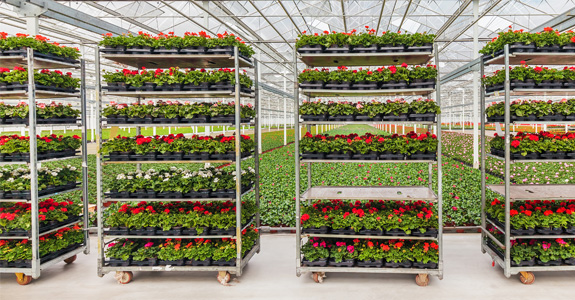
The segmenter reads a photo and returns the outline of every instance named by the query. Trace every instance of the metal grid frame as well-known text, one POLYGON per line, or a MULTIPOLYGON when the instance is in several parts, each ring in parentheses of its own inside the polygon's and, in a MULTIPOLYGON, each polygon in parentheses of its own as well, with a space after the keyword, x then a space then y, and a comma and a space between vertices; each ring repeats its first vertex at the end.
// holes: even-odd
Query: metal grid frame
MULTIPOLYGON (((101 79, 98 75, 96 83, 96 109, 97 119, 100 120, 97 130, 97 194, 98 244, 97 275, 102 278, 108 272, 154 271, 206 271, 225 272, 241 277, 243 269, 254 255, 260 252, 261 238, 257 238, 256 245, 242 258, 241 254, 242 240, 241 234, 242 230, 255 222, 256 228, 260 229, 260 215, 259 208, 260 204, 259 187, 259 159, 258 146, 260 142, 258 136, 259 114, 255 118, 255 131, 254 136, 255 144, 254 155, 242 159, 240 148, 241 139, 236 138, 235 147, 236 157, 235 161, 221 160, 197 161, 190 160, 170 161, 127 161, 113 162, 103 161, 100 151, 102 144, 102 129, 112 127, 116 124, 107 126, 101 117, 102 107, 102 98, 107 94, 102 92, 101 79), (236 170, 241 170, 241 162, 249 158, 254 158, 256 175, 254 188, 242 193, 241 188, 241 172, 237 172, 236 181, 236 198, 200 199, 139 199, 145 201, 155 201, 171 202, 196 200, 207 201, 223 201, 228 200, 236 202, 236 231, 235 236, 237 247, 237 253, 236 266, 227 267, 223 266, 132 266, 117 267, 106 265, 105 256, 105 246, 112 240, 119 238, 138 238, 138 236, 130 236, 108 235, 104 230, 103 203, 110 201, 138 201, 138 199, 112 199, 108 200, 103 197, 103 186, 102 182, 103 166, 116 163, 138 164, 157 163, 173 164, 188 163, 233 163, 236 170), (255 199, 258 210, 253 221, 244 226, 241 225, 242 198, 250 191, 255 191, 255 199)), ((240 61, 238 48, 234 46, 234 56, 228 55, 226 59, 220 59, 220 66, 234 67, 236 80, 235 91, 231 96, 235 99, 235 134, 238 138, 241 134, 240 100, 247 95, 240 93, 240 61)), ((254 108, 257 112, 259 104, 259 92, 258 61, 254 58, 255 77, 254 82, 255 94, 246 96, 255 98, 255 104, 254 108)), ((189 65, 196 62, 200 67, 212 59, 214 55, 190 55, 189 65)), ((233 236, 148 236, 144 238, 164 239, 169 238, 229 238, 233 236)), ((147 57, 139 57, 138 64, 154 61, 155 54, 147 57)), ((96 58, 95 69, 99 71, 101 52, 96 48, 96 58)), ((172 124, 144 124, 148 127, 172 126, 172 124)), ((178 98, 196 98, 196 95, 184 93, 178 98)), ((175 124, 181 127, 201 126, 205 124, 175 124)), ((221 98, 222 94, 214 95, 205 94, 205 98, 221 98)), ((144 99, 138 95, 131 94, 126 97, 137 97, 138 102, 144 99)), ((162 96, 162 92, 154 92, 153 98, 162 96)), ((139 124, 132 124, 139 132, 140 128, 139 124)), ((165 92, 166 95, 172 94, 178 92, 165 92)), ((184 60, 181 56, 178 60, 184 60)), ((169 63, 165 59, 163 63, 169 63)), ((122 123, 115 126, 123 126, 122 123)), ((206 126, 213 126, 213 123, 206 126)))
MULTIPOLYGON (((2 162, 0 165, 20 165, 25 164, 29 166, 31 177, 31 200, 17 199, 0 199, 0 202, 31 202, 31 228, 29 236, 6 237, 2 236, 0 239, 24 239, 31 240, 32 253, 31 268, 0 268, 0 273, 16 273, 19 280, 25 276, 29 276, 33 279, 39 278, 43 270, 57 263, 73 257, 80 253, 89 254, 90 250, 90 243, 88 229, 89 216, 88 209, 88 175, 87 152, 86 91, 86 77, 85 60, 81 59, 78 64, 70 64, 43 58, 35 58, 33 49, 27 47, 25 56, 0 57, 0 66, 5 67, 21 66, 31 70, 46 68, 53 69, 57 68, 64 69, 80 69, 81 81, 80 94, 66 95, 66 97, 78 98, 81 108, 81 120, 82 140, 82 156, 76 156, 44 160, 38 161, 37 156, 37 128, 46 125, 36 123, 36 99, 51 99, 41 92, 42 97, 37 97, 40 92, 35 89, 34 72, 28 72, 28 91, 17 95, 11 94, 3 98, 4 93, 0 94, 0 99, 27 99, 29 108, 29 125, 23 124, 10 126, 14 128, 29 128, 30 162, 2 162), (40 233, 38 217, 39 200, 60 194, 76 191, 82 189, 82 196, 83 214, 79 220, 62 225, 55 229, 40 233), (74 158, 82 158, 82 186, 64 191, 42 196, 38 196, 38 177, 37 172, 39 163, 51 161, 62 161, 74 158), (64 227, 70 226, 83 222, 84 240, 83 245, 55 258, 42 263, 40 259, 39 248, 39 237, 53 232, 64 227)), ((55 93, 52 98, 60 98, 55 93)))
MULTIPOLYGON (((437 161, 414 161, 404 160, 400 163, 419 163, 423 162, 428 164, 428 173, 429 181, 427 189, 429 195, 420 199, 436 201, 438 209, 438 233, 437 238, 422 238, 437 241, 439 248, 438 269, 393 268, 332 267, 307 267, 302 265, 302 256, 301 252, 302 238, 312 236, 349 238, 355 236, 345 235, 323 234, 303 234, 301 228, 301 201, 316 199, 334 199, 333 195, 328 195, 310 198, 306 196, 319 187, 312 187, 311 183, 312 171, 312 161, 300 159, 299 143, 300 139, 300 125, 305 125, 307 132, 311 131, 311 124, 389 124, 397 122, 311 122, 301 122, 299 118, 299 101, 300 89, 298 83, 298 59, 306 63, 304 56, 294 52, 293 62, 294 74, 294 93, 296 101, 294 101, 295 123, 295 153, 296 213, 295 217, 296 229, 296 274, 299 278, 303 272, 312 272, 320 277, 327 272, 356 273, 395 273, 423 275, 426 279, 428 275, 434 275, 441 279, 443 278, 443 227, 442 174, 441 118, 441 114, 437 114, 437 122, 402 122, 414 124, 427 124, 430 131, 433 124, 437 129, 437 136, 439 143, 437 153, 437 161), (307 164, 308 191, 300 193, 300 166, 302 162, 307 164), (432 189, 433 163, 437 163, 438 185, 438 194, 434 193, 432 189)), ((376 192, 378 188, 399 191, 411 187, 396 187, 392 186, 382 187, 349 186, 339 188, 350 190, 356 190, 370 188, 376 192)), ((367 239, 389 239, 398 238, 415 240, 420 238, 363 235, 355 237, 367 239)), ((435 91, 437 104, 441 106, 440 77, 438 74, 435 91)), ((435 42, 433 55, 429 55, 428 59, 435 58, 435 64, 439 66, 439 48, 435 42)), ((365 161, 365 163, 389 163, 395 161, 365 161)), ((320 160, 315 163, 338 162, 338 160, 320 160)), ((337 96, 338 90, 331 91, 331 97, 337 96)), ((404 197, 400 200, 410 201, 416 198, 404 197)), ((388 95, 389 91, 383 90, 378 95, 388 95)), ((426 96, 431 91, 426 90, 419 93, 426 96)), ((343 162, 353 162, 359 163, 363 161, 344 160, 343 162)), ((370 59, 366 59, 364 66, 369 65, 370 59)), ((384 192, 380 192, 381 197, 387 197, 384 192)), ((396 193, 392 200, 399 200, 396 193)), ((340 196, 336 199, 352 199, 340 196)), ((356 61, 355 66, 361 66, 360 62, 356 61)), ((406 95, 413 95, 413 92, 406 92, 406 95)), ((389 201, 389 197, 380 199, 389 201)), ((397 96, 402 91, 396 91, 397 96)), ((311 95, 306 95, 308 101, 311 95)), ((371 56, 367 52, 364 56, 371 56)), ((347 54, 339 54, 343 57, 347 54)), ((388 190, 386 194, 392 194, 388 190)), ((371 198, 377 201, 378 198, 371 198)), ((361 194, 356 191, 356 195, 361 194)), ((358 199, 367 199, 363 197, 358 199)))

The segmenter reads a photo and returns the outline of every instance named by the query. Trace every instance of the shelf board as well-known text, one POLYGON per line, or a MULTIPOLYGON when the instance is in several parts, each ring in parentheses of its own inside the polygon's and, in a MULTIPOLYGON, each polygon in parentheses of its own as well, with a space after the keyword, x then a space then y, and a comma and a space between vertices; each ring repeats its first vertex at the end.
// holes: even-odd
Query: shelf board
MULTIPOLYGON (((80 93, 70 93, 50 91, 36 90, 35 99, 42 99, 65 98, 76 98, 80 97, 80 93)), ((0 91, 0 99, 28 99, 28 92, 23 90, 17 91, 0 91)))
MULTIPOLYGON (((78 68, 81 66, 78 64, 67 63, 60 61, 52 60, 44 58, 34 57, 33 63, 35 69, 57 69, 74 68, 78 68)), ((22 56, 0 56, 0 66, 12 69, 16 66, 25 67, 27 68, 27 60, 26 56, 20 55, 22 56)))
MULTIPOLYGON (((515 89, 510 92, 510 96, 575 96, 575 89, 515 89)), ((494 96, 504 96, 506 91, 497 91, 495 92, 486 93, 485 97, 494 96)))
MULTIPOLYGON (((54 158, 50 159, 38 160, 37 163, 41 163, 57 161, 61 161, 65 160, 79 158, 83 158, 79 155, 75 155, 75 156, 64 157, 60 158, 54 158)), ((31 163, 24 161, 18 161, 16 162, 0 162, 0 166, 5 165, 20 165, 25 164, 29 165, 31 163)))
POLYGON ((363 125, 384 124, 388 124, 399 125, 406 124, 413 125, 411 124, 428 125, 436 125, 436 122, 424 121, 300 121, 299 124, 302 125, 363 125))
POLYGON ((432 240, 436 241, 438 239, 435 237, 428 237, 406 236, 390 236, 382 235, 384 236, 368 235, 350 235, 328 234, 312 234, 302 233, 301 235, 305 237, 320 237, 324 238, 347 239, 385 239, 394 240, 398 239, 407 240, 432 240))
MULTIPOLYGON (((533 200, 558 200, 575 199, 575 185, 571 184, 567 184, 563 185, 559 184, 553 184, 549 185, 510 185, 510 198, 512 201, 533 200)), ((497 185, 491 184, 486 186, 491 190, 502 195, 505 195, 505 185, 497 185)))
MULTIPOLYGON (((199 160, 201 161, 195 160, 161 160, 159 161, 104 161, 103 160, 102 165, 116 164, 172 164, 195 163, 232 163, 236 161, 228 160, 199 160)), ((245 157, 240 160, 242 161, 246 160, 252 158, 253 158, 253 154, 252 156, 245 157)))
MULTIPOLYGON (((575 125, 575 120, 573 121, 516 121, 510 122, 510 124, 515 125, 521 125, 526 124, 535 125, 539 124, 566 125, 575 125)), ((503 125, 505 123, 503 122, 491 122, 487 121, 486 124, 493 124, 498 123, 503 125)), ((504 128, 501 129, 504 131, 504 128)))
MULTIPOLYGON (((132 202, 136 201, 139 202, 143 201, 148 202, 186 202, 190 201, 195 202, 220 201, 235 201, 235 198, 104 198, 104 202, 115 202, 113 201, 122 202, 132 202)), ((252 188, 242 193, 241 197, 242 197, 255 190, 252 188)))
MULTIPOLYGON (((533 272, 534 271, 575 271, 575 266, 567 265, 563 265, 559 266, 544 266, 522 267, 510 267, 509 269, 512 275, 518 274, 520 272, 529 271, 533 272)), ((501 268, 505 270, 505 259, 496 254, 493 250, 486 245, 482 244, 482 248, 501 268)))
POLYGON ((310 272, 342 273, 387 273, 410 274, 423 274, 436 275, 438 276, 443 272, 439 269, 431 269, 409 268, 390 268, 386 267, 378 268, 354 267, 310 267, 300 266, 298 268, 301 273, 310 272))
POLYGON ((300 159, 301 164, 302 163, 357 163, 368 164, 373 163, 377 164, 386 163, 435 163, 438 161, 434 160, 351 160, 353 159, 345 160, 333 160, 323 159, 319 160, 307 159, 300 159))
MULTIPOLYGON (((103 58, 117 62, 126 65, 139 68, 143 67, 152 68, 168 68, 176 66, 183 68, 234 68, 234 56, 223 54, 206 54, 202 55, 190 54, 102 54, 103 58)), ((253 63, 240 56, 239 59, 239 67, 253 67, 253 63)))
MULTIPOLYGON (((81 187, 76 187, 76 188, 63 191, 55 193, 53 193, 41 196, 38 196, 38 199, 50 198, 50 197, 62 194, 80 190, 83 187, 79 186, 81 187)), ((0 199, 0 202, 29 202, 32 200, 20 199, 0 199)))
MULTIPOLYGON (((139 127, 184 127, 205 126, 235 126, 235 124, 229 123, 167 123, 163 124, 153 123, 142 123, 140 124, 103 124, 102 126, 103 128, 120 127, 132 128, 139 127)), ((241 125, 246 126, 250 126, 250 123, 241 123, 241 125)))
POLYGON ((429 88, 420 88, 416 89, 390 89, 386 90, 382 89, 372 90, 339 90, 317 89, 302 89, 301 92, 305 95, 311 97, 359 97, 364 96, 368 97, 379 96, 408 96, 427 95, 435 91, 435 89, 429 88))
POLYGON ((372 66, 393 65, 405 63, 409 65, 419 65, 428 63, 432 58, 433 56, 431 52, 393 52, 385 53, 328 53, 306 54, 298 54, 299 59, 308 66, 315 67, 326 67, 349 66, 372 66))
MULTIPOLYGON (((557 162, 555 163, 570 162, 574 162, 574 159, 519 159, 517 160, 510 160, 511 163, 530 163, 539 162, 550 163, 557 162)), ((487 154, 487 156, 501 161, 505 161, 505 158, 491 154, 487 154)))
POLYGON ((301 200, 324 199, 342 199, 365 200, 387 200, 410 201, 414 200, 433 201, 437 200, 437 197, 433 191, 426 186, 383 186, 379 187, 371 186, 359 186, 355 187, 349 186, 317 186, 309 189, 301 195, 301 200))
MULTIPOLYGON (((519 53, 518 52, 509 55, 509 65, 520 65, 521 61, 525 61, 529 65, 571 65, 575 64, 575 53, 545 53, 539 52, 519 53)), ((505 58, 504 54, 499 56, 488 60, 483 64, 488 65, 505 65, 505 58)))
MULTIPOLYGON (((120 91, 115 91, 111 92, 103 92, 103 95, 108 96, 130 97, 141 98, 235 98, 235 92, 223 91, 120 91)), ((251 94, 241 92, 240 97, 252 98, 256 96, 252 92, 251 94)))
MULTIPOLYGON (((37 123, 36 128, 48 128, 59 129, 64 128, 68 129, 69 128, 79 129, 83 126, 80 124, 38 124, 37 123)), ((17 129, 24 128, 29 128, 29 125, 23 124, 0 124, 0 128, 19 128, 17 129)))
POLYGON ((106 238, 113 239, 123 238, 126 239, 194 239, 198 238, 209 239, 215 239, 232 238, 236 237, 233 235, 199 235, 201 236, 195 235, 176 235, 178 236, 159 235, 148 236, 142 235, 109 235, 104 231, 106 238))

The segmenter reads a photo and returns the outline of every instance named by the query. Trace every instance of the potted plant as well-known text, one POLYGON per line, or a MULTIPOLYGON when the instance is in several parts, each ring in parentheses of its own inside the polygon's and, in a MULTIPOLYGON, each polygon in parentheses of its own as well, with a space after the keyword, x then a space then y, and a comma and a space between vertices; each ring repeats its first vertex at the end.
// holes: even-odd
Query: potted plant
POLYGON ((355 264, 355 260, 357 256, 357 252, 355 249, 356 240, 359 244, 359 240, 355 239, 353 243, 348 244, 347 242, 342 241, 338 241, 331 247, 330 252, 330 258, 328 262, 329 266, 340 267, 353 267, 355 264))

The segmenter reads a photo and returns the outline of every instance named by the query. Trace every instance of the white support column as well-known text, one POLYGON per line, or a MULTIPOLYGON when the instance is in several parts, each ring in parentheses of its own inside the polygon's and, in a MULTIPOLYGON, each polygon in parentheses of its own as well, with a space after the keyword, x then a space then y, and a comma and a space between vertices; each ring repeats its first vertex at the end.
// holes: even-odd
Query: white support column
MULTIPOLYGON (((257 127, 258 141, 259 141, 258 146, 258 151, 261 155, 262 151, 262 130, 263 117, 262 112, 263 98, 263 94, 261 88, 258 87, 257 90, 258 95, 257 96, 259 100, 257 107, 257 117, 259 121, 257 123, 258 129, 257 127)), ((258 67, 257 69, 257 73, 255 75, 258 79, 258 83, 262 83, 261 73, 262 67, 258 67)), ((257 59, 258 63, 258 65, 261 59, 261 52, 258 52, 257 59)))
MULTIPOLYGON (((479 115, 479 87, 480 75, 478 70, 473 73, 473 130, 473 167, 477 169, 479 168, 479 122, 485 118, 479 115)), ((479 58, 479 45, 478 41, 479 29, 477 21, 473 26, 473 37, 474 59, 479 58)), ((473 8, 474 20, 478 20, 479 10, 479 0, 473 0, 473 8)), ((484 106, 484 103, 480 104, 484 106)))

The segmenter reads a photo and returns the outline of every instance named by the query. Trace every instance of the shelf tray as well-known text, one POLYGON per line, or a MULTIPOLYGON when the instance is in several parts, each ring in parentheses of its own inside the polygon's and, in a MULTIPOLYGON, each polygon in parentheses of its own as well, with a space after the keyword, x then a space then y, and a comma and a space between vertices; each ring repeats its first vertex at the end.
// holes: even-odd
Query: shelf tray
MULTIPOLYGON (((528 65, 571 65, 575 64, 575 53, 552 53, 532 52, 527 53, 515 53, 509 55, 509 65, 520 65, 521 61, 525 61, 528 65)), ((505 56, 501 55, 485 62, 484 65, 505 65, 505 56)))
MULTIPOLYGON (((234 201, 237 199, 231 198, 104 198, 104 202, 115 202, 113 201, 122 202, 132 202, 136 201, 138 202, 142 201, 149 202, 185 202, 189 201, 196 202, 219 201, 234 201)), ((249 193, 254 191, 254 188, 252 188, 242 193, 241 197, 243 198, 245 196, 249 193)))
POLYGON ((437 200, 437 197, 433 191, 426 186, 384 186, 380 187, 368 186, 359 186, 355 187, 349 186, 317 186, 309 189, 301 195, 301 199, 309 200, 314 199, 343 199, 366 200, 396 200, 400 201, 407 200, 416 200, 433 201, 437 200))
MULTIPOLYGON (((40 270, 43 270, 49 267, 65 260, 66 259, 78 254, 86 250, 87 248, 86 246, 82 246, 62 255, 50 260, 40 264, 40 270)), ((31 275, 32 268, 0 268, 0 273, 23 273, 26 275, 31 275)))
POLYGON ((394 240, 398 239, 407 240, 432 240, 436 241, 439 240, 435 237, 427 237, 405 236, 389 236, 363 235, 350 235, 328 234, 310 234, 302 233, 301 235, 305 237, 321 237, 325 238, 346 239, 385 239, 394 240))
MULTIPOLYGON (((34 57, 33 63, 35 69, 54 69, 75 68, 79 68, 80 66, 79 64, 75 64, 58 61, 48 59, 44 58, 34 57)), ((12 69, 16 66, 27 67, 27 58, 24 56, 0 56, 0 66, 12 69)))
MULTIPOLYGON (((176 161, 168 160, 161 160, 159 161, 104 161, 103 160, 102 165, 116 164, 171 164, 194 163, 232 163, 236 161, 228 160, 203 160, 199 161, 195 160, 180 160, 176 161)), ((248 159, 253 158, 253 154, 252 156, 245 157, 240 160, 242 161, 246 160, 248 159)))
MULTIPOLYGON (((142 123, 140 124, 106 124, 102 125, 103 128, 120 127, 132 128, 139 127, 184 127, 205 126, 235 126, 235 124, 229 123, 172 123, 168 124, 168 123, 164 124, 152 123, 142 123)), ((241 125, 248 126, 252 125, 249 123, 241 123, 241 125)))
POLYGON ((389 124, 398 125, 407 124, 432 125, 436 125, 436 122, 424 121, 299 121, 300 125, 362 125, 385 124, 389 124))
MULTIPOLYGON (((203 55, 187 54, 102 54, 103 58, 117 62, 126 65, 139 68, 143 67, 152 68, 168 68, 176 66, 182 68, 234 68, 234 56, 223 54, 207 54, 203 55)), ((240 56, 239 59, 239 67, 253 67, 253 64, 249 61, 240 56)))
MULTIPOLYGON (((70 159, 83 158, 79 155, 75 155, 75 156, 64 157, 60 158, 55 158, 42 160, 38 160, 37 163, 41 163, 57 161, 69 160, 70 159)), ((5 165, 16 165, 29 164, 29 162, 23 161, 18 161, 14 162, 0 162, 0 166, 5 165)))
MULTIPOLYGON (((575 125, 575 121, 514 121, 509 123, 512 125, 532 124, 534 125, 541 124, 542 124, 571 125, 575 125)), ((491 122, 487 121, 486 124, 492 124, 499 123, 503 125, 505 123, 503 122, 491 122)), ((502 126, 502 130, 504 131, 504 126, 502 126)))
MULTIPOLYGON (((559 266, 544 266, 522 267, 510 267, 509 269, 512 275, 514 275, 524 271, 575 271, 575 266, 565 265, 559 266)), ((505 260, 500 257, 491 249, 487 245, 482 244, 482 248, 501 268, 505 270, 505 260)))
MULTIPOLYGON (((316 89, 302 89, 301 92, 305 95, 311 97, 359 97, 364 96, 368 97, 379 96, 408 96, 427 95, 435 91, 435 89, 429 88, 421 88, 417 89, 395 89, 385 90, 381 89, 375 90, 338 90, 316 89)), ((575 90, 573 90, 574 94, 575 96, 575 90)))
POLYGON ((401 64, 405 62, 409 65, 419 65, 428 63, 433 56, 431 52, 392 52, 388 53, 338 53, 334 54, 330 53, 308 54, 299 54, 298 58, 308 66, 315 67, 326 67, 349 66, 376 66, 401 64))
MULTIPOLYGON (((53 193, 41 196, 38 197, 39 201, 41 199, 48 198, 65 193, 81 190, 82 189, 81 185, 80 187, 76 187, 76 188, 63 191, 55 193, 53 193)), ((0 202, 29 202, 32 200, 20 199, 0 199, 0 202)))
MULTIPOLYGON (((521 163, 540 162, 551 163, 555 162, 557 163, 568 162, 572 162, 575 160, 571 159, 521 159, 517 160, 510 160, 510 163, 521 163)), ((487 154, 487 156, 501 161, 505 161, 505 158, 491 154, 487 154)))
MULTIPOLYGON (((227 91, 150 91, 124 91, 120 92, 116 91, 114 92, 103 92, 103 95, 110 96, 130 97, 151 98, 235 98, 235 93, 227 91)), ((251 98, 255 97, 253 93, 252 94, 244 93, 240 93, 240 97, 247 97, 251 98)))
MULTIPOLYGON (((81 129, 82 125, 80 124, 38 124, 37 123, 36 128, 43 128, 41 127, 48 128, 59 129, 64 128, 69 129, 73 128, 74 129, 81 129)), ((0 124, 0 128, 15 128, 19 129, 22 128, 29 128, 29 125, 23 124, 0 124)))
MULTIPOLYGON (((575 185, 569 184, 562 185, 560 184, 553 184, 549 185, 510 185, 510 198, 512 201, 531 200, 558 200, 575 199, 575 185)), ((505 195, 505 185, 495 185, 491 184, 486 186, 491 190, 502 195, 505 195)))
POLYGON ((388 273, 411 274, 426 274, 439 276, 443 272, 439 269, 430 269, 408 268, 377 268, 355 267, 307 267, 301 266, 297 268, 301 273, 310 272, 316 272, 339 273, 388 273))
MULTIPOLYGON (((35 98, 38 99, 66 98, 72 98, 70 97, 76 98, 80 97, 80 93, 70 93, 50 91, 36 90, 35 98)), ((28 99, 28 92, 23 90, 18 91, 0 91, 0 99, 28 99)))
POLYGON ((385 163, 435 163, 438 161, 432 160, 351 160, 353 159, 347 160, 331 160, 323 159, 319 160, 305 159, 300 159, 301 164, 302 163, 358 163, 367 164, 374 163, 378 164, 385 163))
MULTIPOLYGON (((510 96, 575 96, 575 89, 515 89, 510 92, 510 96)), ((506 91, 498 91, 494 92, 486 93, 485 97, 494 96, 504 96, 506 91)))
POLYGON ((106 238, 113 239, 121 238, 132 239, 196 239, 194 238, 213 239, 232 238, 236 237, 232 235, 204 235, 200 236, 190 235, 180 235, 176 236, 160 235, 147 236, 141 235, 109 235, 104 232, 106 238))

